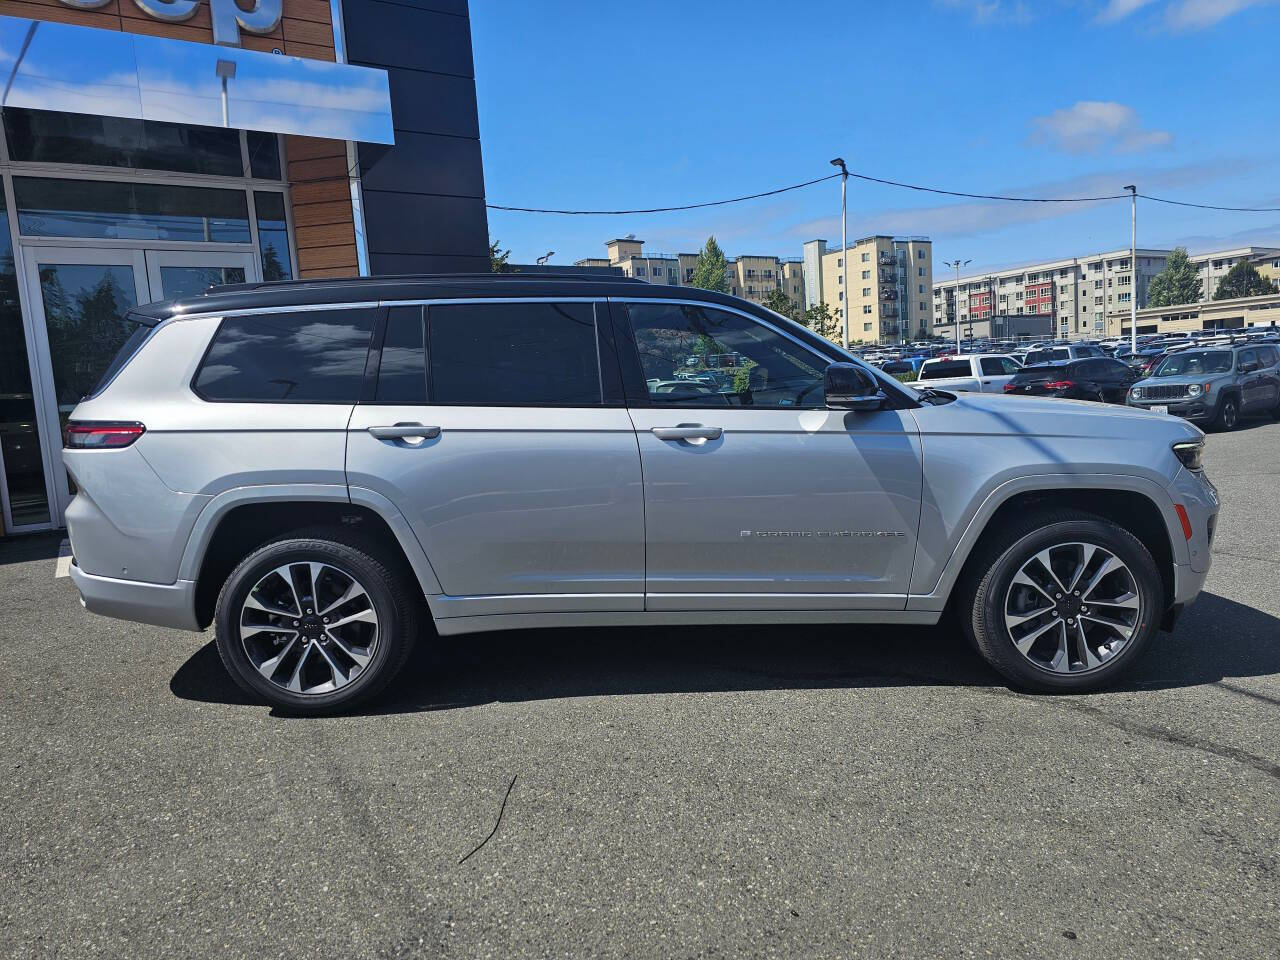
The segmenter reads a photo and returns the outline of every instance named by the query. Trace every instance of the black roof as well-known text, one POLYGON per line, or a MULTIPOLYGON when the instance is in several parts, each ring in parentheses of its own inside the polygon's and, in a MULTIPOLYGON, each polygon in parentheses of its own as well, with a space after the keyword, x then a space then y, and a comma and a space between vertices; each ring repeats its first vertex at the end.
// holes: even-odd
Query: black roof
POLYGON ((579 273, 501 273, 441 274, 312 279, 235 284, 212 287, 199 295, 141 305, 132 312, 159 322, 178 315, 313 304, 455 298, 476 296, 495 297, 545 296, 655 298, 677 297, 759 310, 759 305, 735 297, 692 287, 674 287, 631 278, 586 276, 579 273))

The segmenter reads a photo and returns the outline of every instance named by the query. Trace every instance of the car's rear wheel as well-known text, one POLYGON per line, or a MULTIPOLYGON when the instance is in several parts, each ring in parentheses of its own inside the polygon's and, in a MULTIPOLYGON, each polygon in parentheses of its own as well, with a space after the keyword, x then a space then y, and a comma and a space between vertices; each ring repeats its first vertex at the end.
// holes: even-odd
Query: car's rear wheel
POLYGON ((408 574, 370 545, 325 538, 321 535, 285 538, 260 547, 234 570, 220 591, 215 614, 217 649, 236 684, 270 704, 297 713, 327 713, 349 708, 379 693, 402 667, 417 634, 417 603, 408 574))
POLYGON ((1233 395, 1222 398, 1217 416, 1214 422, 1214 427, 1221 431, 1231 431, 1237 426, 1239 418, 1239 404, 1233 395))
POLYGON ((1139 540, 1114 522, 1083 512, 1069 511, 1035 514, 1004 530, 976 559, 970 579, 972 606, 965 625, 976 648, 994 668, 1019 687, 1044 692, 1084 692, 1112 684, 1128 670, 1155 633, 1164 607, 1163 586, 1153 557, 1139 540))

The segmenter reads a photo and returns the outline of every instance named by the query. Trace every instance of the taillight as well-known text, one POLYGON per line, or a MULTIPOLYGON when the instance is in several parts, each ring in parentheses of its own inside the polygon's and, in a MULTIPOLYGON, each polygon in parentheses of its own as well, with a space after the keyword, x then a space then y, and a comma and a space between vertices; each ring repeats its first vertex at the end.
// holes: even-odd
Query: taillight
POLYGON ((1015 392, 1018 388, 1015 384, 1011 383, 1006 383, 1003 387, 1003 392, 1015 392))
POLYGON ((116 449, 126 447, 135 442, 145 431, 145 426, 140 423, 118 422, 68 422, 63 431, 64 447, 71 449, 116 449))
POLYGON ((1075 386, 1074 382, 1069 380, 1046 382, 1043 387, 1048 390, 1062 390, 1069 389, 1075 386))

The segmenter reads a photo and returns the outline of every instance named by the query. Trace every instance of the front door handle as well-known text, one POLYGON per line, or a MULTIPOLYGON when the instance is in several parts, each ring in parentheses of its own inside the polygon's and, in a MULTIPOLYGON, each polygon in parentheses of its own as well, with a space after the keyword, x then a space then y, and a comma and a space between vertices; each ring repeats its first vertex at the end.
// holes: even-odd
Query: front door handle
POLYGON ((425 426, 419 423, 399 423, 389 426, 369 426, 367 431, 375 438, 381 440, 412 439, 430 440, 439 437, 441 433, 441 426, 425 426))
POLYGON ((697 424, 672 427, 655 427, 650 430, 660 440, 717 440, 721 438, 723 431, 721 427, 707 427, 697 424))

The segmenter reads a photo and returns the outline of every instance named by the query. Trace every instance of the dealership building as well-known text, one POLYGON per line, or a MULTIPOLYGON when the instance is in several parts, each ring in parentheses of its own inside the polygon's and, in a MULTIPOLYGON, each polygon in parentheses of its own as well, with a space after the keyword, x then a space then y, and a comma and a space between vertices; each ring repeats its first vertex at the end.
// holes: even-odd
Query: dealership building
POLYGON ((60 527, 70 491, 60 463, 61 427, 79 398, 94 388, 126 334, 122 318, 136 304, 191 294, 212 284, 375 274, 488 270, 488 237, 467 0, 8 0, 0 0, 0 172, 4 212, 0 223, 0 534, 60 527))

